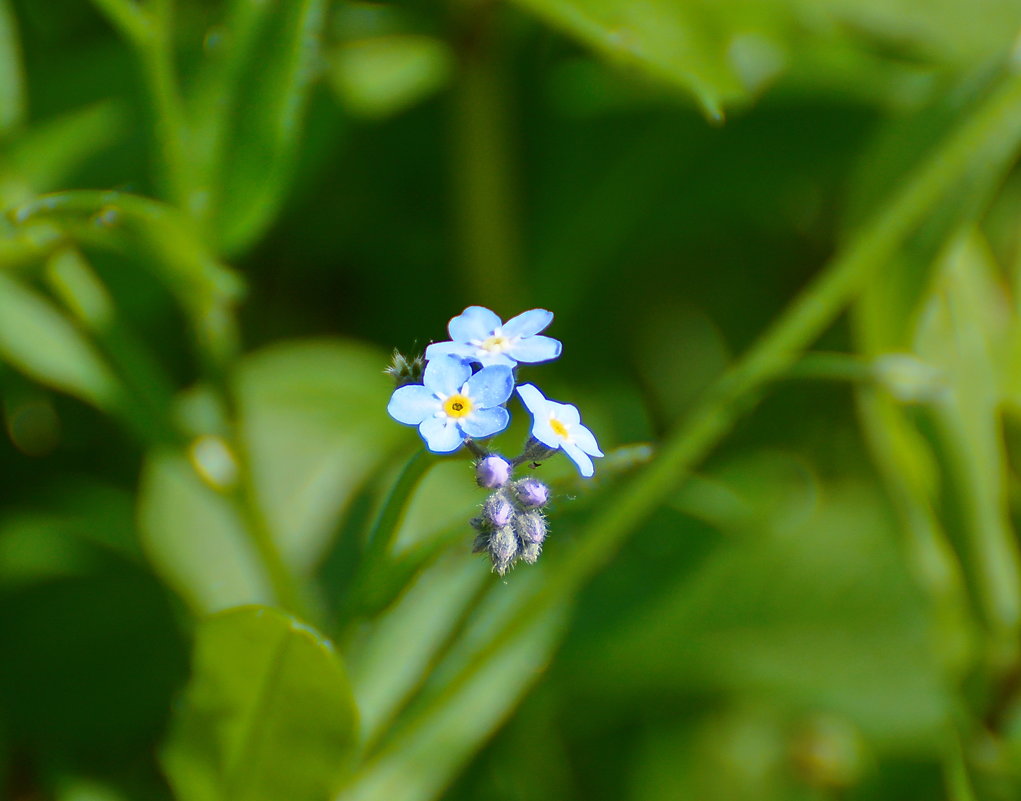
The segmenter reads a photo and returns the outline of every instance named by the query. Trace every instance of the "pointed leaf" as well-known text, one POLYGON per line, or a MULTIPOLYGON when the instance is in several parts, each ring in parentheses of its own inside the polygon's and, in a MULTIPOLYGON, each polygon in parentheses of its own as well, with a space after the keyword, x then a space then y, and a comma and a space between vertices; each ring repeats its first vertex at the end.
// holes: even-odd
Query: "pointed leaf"
POLYGON ((113 404, 119 391, 118 381, 84 335, 43 296, 4 275, 0 275, 0 357, 34 379, 75 396, 100 408, 109 409, 113 404))

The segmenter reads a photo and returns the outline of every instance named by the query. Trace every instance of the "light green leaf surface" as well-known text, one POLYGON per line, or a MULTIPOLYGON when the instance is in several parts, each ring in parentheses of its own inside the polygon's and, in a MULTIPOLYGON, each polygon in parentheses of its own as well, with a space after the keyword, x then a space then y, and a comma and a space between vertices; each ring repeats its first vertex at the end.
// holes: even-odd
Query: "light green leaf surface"
POLYGON ((877 50, 939 64, 975 64, 1009 47, 1021 21, 1021 5, 1013 0, 984 0, 967 6, 953 0, 935 2, 870 0, 786 0, 774 3, 749 3, 738 0, 650 0, 644 3, 627 0, 516 0, 518 4, 575 37, 621 66, 637 68, 690 91, 708 116, 721 119, 724 108, 748 100, 782 73, 802 52, 835 54, 850 50, 877 50))
MULTIPOLYGON (((13 142, 5 164, 15 178, 24 183, 25 190, 34 193, 53 191, 66 184, 70 173, 89 157, 113 144, 120 136, 125 136, 130 128, 128 115, 124 106, 116 101, 107 101, 86 106, 34 125, 13 142)), ((16 200, 22 202, 28 199, 27 195, 16 200)))
POLYGON ((231 143, 222 149, 215 195, 221 206, 217 218, 216 234, 224 252, 233 253, 243 249, 262 233, 284 201, 301 133, 304 109, 314 78, 325 5, 324 0, 295 0, 291 2, 267 4, 252 13, 249 47, 237 67, 237 81, 225 105, 233 116, 227 120, 224 142, 231 143))
POLYGON ((383 748, 360 768, 351 785, 338 796, 337 801, 370 801, 399 798, 403 801, 426 801, 439 797, 455 775, 519 703, 522 696, 541 674, 559 637, 564 623, 564 607, 558 607, 531 621, 482 663, 470 679, 462 682, 451 681, 467 662, 477 657, 491 629, 516 613, 521 600, 534 590, 534 583, 544 578, 541 572, 517 576, 514 582, 494 583, 483 602, 477 604, 469 627, 461 633, 446 659, 439 664, 423 694, 429 699, 419 706, 398 726, 383 748))
POLYGON ((235 383, 243 444, 250 459, 254 495, 286 561, 302 573, 315 567, 354 494, 402 442, 410 442, 415 433, 386 416, 385 401, 392 390, 392 382, 381 372, 387 361, 384 355, 372 349, 342 341, 320 340, 279 344, 247 356, 237 374, 235 383))
POLYGON ((431 565, 412 581, 395 604, 374 620, 371 630, 350 649, 352 680, 362 717, 363 740, 370 744, 375 742, 401 706, 418 687, 448 636, 454 631, 466 608, 470 608, 473 596, 484 583, 493 581, 479 557, 469 557, 466 551, 470 547, 471 535, 466 529, 464 544, 459 553, 453 553, 431 565))
POLYGON ((988 621, 1009 643, 1021 625, 1021 554, 1012 528, 1007 485, 1008 470, 1002 435, 1001 411, 1007 379, 1011 325, 1015 325, 1008 300, 997 280, 996 267, 984 239, 975 231, 966 231, 946 252, 937 265, 937 278, 922 308, 917 335, 918 356, 938 370, 947 387, 933 404, 937 443, 936 448, 946 479, 942 502, 951 515, 950 527, 964 534, 960 554, 973 572, 972 584, 988 621))
POLYGON ((600 653, 577 679, 597 687, 616 687, 625 699, 632 692, 755 692, 791 709, 834 714, 848 719, 881 748, 899 752, 931 752, 939 746, 951 707, 924 602, 903 565, 891 524, 882 514, 871 490, 851 486, 832 489, 813 515, 796 524, 788 517, 784 529, 758 525, 748 536, 714 552, 695 574, 646 611, 608 633, 600 653))
POLYGON ((4 275, 0 275, 0 357, 33 379, 77 397, 100 408, 109 410, 114 404, 120 390, 114 375, 81 332, 44 297, 26 286, 4 275))
POLYGON ((203 483, 195 469, 183 456, 167 451, 150 454, 143 469, 139 500, 139 525, 145 552, 156 570, 167 584, 180 594, 197 614, 211 613, 242 604, 271 603, 273 598, 269 579, 235 506, 227 496, 219 494, 203 483))
POLYGON ((15 221, 21 225, 46 220, 64 226, 79 242, 103 248, 120 249, 133 255, 140 267, 151 271, 177 299, 193 326, 200 351, 215 361, 224 361, 236 353, 237 341, 233 309, 245 289, 237 274, 219 261, 200 238, 189 220, 174 208, 158 201, 125 192, 84 190, 61 192, 43 196, 22 205, 13 214, 15 221))
POLYGON ((348 767, 355 743, 357 713, 343 666, 333 646, 313 630, 296 619, 269 608, 248 607, 226 611, 202 621, 197 632, 191 678, 161 758, 179 801, 325 801, 332 796, 348 767))
POLYGON ((453 57, 446 45, 438 39, 417 35, 391 35, 345 42, 338 46, 331 56, 330 78, 333 87, 346 108, 356 115, 372 118, 380 118, 396 114, 441 88, 453 72, 453 57))

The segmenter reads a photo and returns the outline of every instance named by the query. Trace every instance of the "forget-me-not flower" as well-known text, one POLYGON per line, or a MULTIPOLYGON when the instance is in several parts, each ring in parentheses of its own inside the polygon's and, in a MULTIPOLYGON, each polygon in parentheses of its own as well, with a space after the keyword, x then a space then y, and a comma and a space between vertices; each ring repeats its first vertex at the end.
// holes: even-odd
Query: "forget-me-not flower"
POLYGON ((516 389, 533 418, 532 436, 547 447, 555 449, 560 448, 576 463, 582 476, 587 478, 593 476, 594 468, 591 456, 599 457, 603 455, 592 432, 580 423, 580 414, 575 406, 552 401, 546 398, 538 388, 531 384, 523 384, 516 389))
POLYGON ((447 356, 428 361, 423 376, 423 384, 403 386, 395 390, 388 405, 388 412, 396 421, 409 425, 417 425, 429 451, 440 453, 453 452, 467 438, 488 437, 503 430, 509 422, 509 413, 500 405, 507 401, 514 387, 513 373, 507 365, 497 365, 483 368, 473 375, 470 366, 457 358, 447 356))
POLYGON ((430 344, 425 353, 426 359, 431 360, 446 355, 454 356, 466 362, 479 364, 483 366, 502 365, 513 367, 519 362, 534 363, 549 361, 558 357, 562 347, 558 340, 538 334, 552 322, 553 313, 543 309, 533 309, 513 317, 505 325, 495 313, 485 307, 471 306, 449 321, 448 331, 452 341, 430 344))

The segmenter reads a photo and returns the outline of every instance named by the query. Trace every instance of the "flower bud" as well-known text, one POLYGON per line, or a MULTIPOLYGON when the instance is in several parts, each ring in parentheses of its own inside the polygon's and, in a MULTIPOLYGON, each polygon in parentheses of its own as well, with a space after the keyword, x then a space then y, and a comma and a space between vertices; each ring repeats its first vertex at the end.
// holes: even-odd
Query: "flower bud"
POLYGON ((519 551, 519 540, 510 526, 505 526, 496 530, 491 536, 489 542, 489 551, 494 570, 501 576, 507 572, 518 555, 519 551))
POLYGON ((511 464, 503 457, 497 454, 490 454, 480 459, 476 464, 476 479, 479 486, 492 489, 503 487, 509 479, 512 468, 511 464))
POLYGON ((541 553, 542 546, 538 543, 524 543, 520 552, 520 556, 521 560, 528 564, 535 564, 541 553))
POLYGON ((545 518, 538 512, 529 512, 521 514, 514 518, 514 530, 523 543, 541 544, 546 539, 547 529, 545 518))
POLYGON ((405 356, 395 349, 393 352, 390 365, 383 371, 393 379, 396 388, 421 382, 425 364, 424 358, 421 354, 410 357, 405 356))
POLYGON ((489 497, 484 504, 482 517, 487 526, 496 529, 509 525, 514 515, 514 509, 512 505, 502 492, 496 492, 489 497))
POLYGON ((537 479, 528 477, 515 482, 512 486, 515 497, 523 508, 542 508, 548 503, 550 495, 549 487, 537 479))

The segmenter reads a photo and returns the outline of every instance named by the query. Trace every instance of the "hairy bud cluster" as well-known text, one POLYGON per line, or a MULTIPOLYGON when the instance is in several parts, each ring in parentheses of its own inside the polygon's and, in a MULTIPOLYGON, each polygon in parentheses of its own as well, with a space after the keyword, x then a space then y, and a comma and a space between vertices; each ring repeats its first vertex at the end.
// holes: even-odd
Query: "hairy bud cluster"
POLYGON ((487 455, 476 464, 477 477, 481 486, 492 487, 482 479, 488 479, 493 475, 492 460, 498 459, 508 466, 507 477, 483 503, 481 514, 471 522, 478 532, 473 547, 474 553, 487 553, 495 571, 502 576, 519 560, 533 565, 539 557, 547 534, 547 522, 542 510, 549 502, 550 492, 546 485, 531 476, 510 483, 509 464, 499 456, 487 455))
POLYGON ((421 354, 410 357, 405 356, 395 349, 392 355, 390 364, 385 368, 384 373, 390 376, 393 380, 396 388, 418 383, 422 380, 425 364, 425 359, 421 354))

